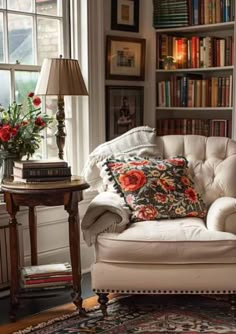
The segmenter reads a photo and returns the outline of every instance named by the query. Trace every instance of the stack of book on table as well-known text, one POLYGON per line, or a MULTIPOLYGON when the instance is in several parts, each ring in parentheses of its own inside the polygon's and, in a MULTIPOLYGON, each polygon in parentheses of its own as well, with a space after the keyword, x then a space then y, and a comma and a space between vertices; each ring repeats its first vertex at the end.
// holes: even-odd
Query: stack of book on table
POLYGON ((14 181, 23 182, 43 182, 62 181, 71 180, 71 169, 67 162, 62 160, 57 160, 23 160, 14 162, 13 173, 14 181))
POLYGON ((72 269, 70 263, 56 263, 54 264, 42 265, 22 267, 21 272, 21 287, 25 289, 34 290, 46 290, 53 289, 70 287, 73 281, 72 276, 72 269))

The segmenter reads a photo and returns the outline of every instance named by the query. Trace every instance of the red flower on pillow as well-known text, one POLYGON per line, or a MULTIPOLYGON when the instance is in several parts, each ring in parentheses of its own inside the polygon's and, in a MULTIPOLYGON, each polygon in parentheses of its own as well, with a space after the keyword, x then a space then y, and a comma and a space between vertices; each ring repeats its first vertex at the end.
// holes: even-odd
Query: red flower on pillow
POLYGON ((147 181, 147 180, 146 176, 144 172, 140 170, 130 170, 125 173, 120 175, 119 178, 120 183, 123 190, 128 191, 135 191, 141 188, 147 181))
POLYGON ((167 195, 163 194, 157 194, 154 196, 156 201, 159 202, 164 203, 168 202, 168 199, 167 195))
POLYGON ((147 160, 142 160, 140 161, 135 161, 129 162, 130 165, 137 166, 141 166, 150 164, 151 163, 147 160))
POLYGON ((175 185, 174 180, 167 177, 162 177, 164 178, 160 178, 158 181, 162 188, 166 191, 174 191, 175 189, 175 185))
POLYGON ((181 179, 181 181, 184 185, 189 186, 190 185, 190 181, 188 177, 184 176, 182 176, 181 179))
POLYGON ((196 203, 198 201, 198 197, 196 191, 192 188, 188 188, 185 190, 185 194, 190 201, 194 203, 196 203))
POLYGON ((199 216, 199 213, 195 211, 191 211, 193 212, 190 212, 186 215, 189 217, 195 217, 199 216))
POLYGON ((166 160, 170 162, 173 164, 178 166, 182 166, 186 165, 186 163, 185 159, 181 158, 170 158, 166 160))
POLYGON ((157 218, 158 214, 158 210, 152 205, 142 205, 144 206, 140 206, 138 210, 138 214, 137 217, 142 220, 152 220, 156 218, 157 218))
POLYGON ((109 163, 109 167, 113 169, 119 168, 123 166, 125 164, 121 163, 117 162, 118 163, 109 163))
POLYGON ((156 168, 159 170, 164 171, 162 170, 166 170, 166 166, 163 164, 157 164, 156 168))

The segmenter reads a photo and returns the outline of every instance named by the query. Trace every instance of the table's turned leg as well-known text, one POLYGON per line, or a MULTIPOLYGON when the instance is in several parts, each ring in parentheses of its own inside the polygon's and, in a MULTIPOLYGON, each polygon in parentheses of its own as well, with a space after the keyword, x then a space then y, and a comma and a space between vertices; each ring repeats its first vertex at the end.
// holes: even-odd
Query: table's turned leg
POLYGON ((69 235, 70 253, 72 269, 73 281, 73 289, 74 291, 72 295, 73 299, 73 302, 82 313, 85 313, 82 307, 81 286, 81 270, 80 247, 80 235, 79 220, 78 203, 79 197, 78 199, 79 194, 76 192, 74 192, 69 194, 65 194, 64 200, 65 208, 69 215, 68 219, 69 225, 69 235))
POLYGON ((6 205, 7 210, 10 216, 9 224, 10 236, 10 256, 11 276, 10 299, 10 317, 11 321, 15 321, 16 315, 16 311, 19 304, 18 298, 19 282, 19 251, 18 228, 18 224, 16 218, 16 214, 20 208, 17 206, 15 206, 12 198, 10 194, 6 193, 5 195, 6 205))
POLYGON ((36 265, 38 264, 37 251, 37 220, 35 207, 29 207, 29 213, 28 217, 29 221, 30 242, 31 250, 31 265, 36 265))

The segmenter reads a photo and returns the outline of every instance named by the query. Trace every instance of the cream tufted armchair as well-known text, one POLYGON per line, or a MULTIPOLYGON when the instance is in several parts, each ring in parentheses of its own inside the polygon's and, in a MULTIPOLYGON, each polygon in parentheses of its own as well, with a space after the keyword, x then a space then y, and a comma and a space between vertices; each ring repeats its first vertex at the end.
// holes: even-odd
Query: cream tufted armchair
POLYGON ((94 245, 95 249, 96 259, 92 269, 92 289, 99 294, 99 298, 104 314, 106 313, 107 294, 112 292, 136 294, 229 294, 232 298, 232 308, 235 312, 236 275, 236 142, 228 138, 214 137, 206 137, 195 135, 173 135, 156 137, 155 130, 148 127, 139 127, 110 142, 99 146, 90 156, 84 171, 85 177, 92 187, 100 191, 91 203, 82 222, 82 226, 84 237, 88 245, 94 245), (129 224, 130 211, 124 206, 123 200, 117 193, 110 191, 103 192, 102 182, 97 165, 98 161, 111 154, 122 153, 128 154, 157 156, 165 158, 181 155, 186 157, 189 163, 189 173, 193 180, 196 188, 208 207, 208 212, 205 220, 193 217, 143 222, 129 224))

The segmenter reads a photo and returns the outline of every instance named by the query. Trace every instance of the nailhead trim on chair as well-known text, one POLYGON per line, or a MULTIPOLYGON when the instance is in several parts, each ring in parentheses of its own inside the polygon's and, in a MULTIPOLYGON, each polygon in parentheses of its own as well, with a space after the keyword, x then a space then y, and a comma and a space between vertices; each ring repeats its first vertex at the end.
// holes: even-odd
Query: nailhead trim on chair
POLYGON ((93 289, 94 292, 99 293, 119 293, 138 294, 235 294, 236 292, 236 290, 126 290, 106 289, 93 289))

